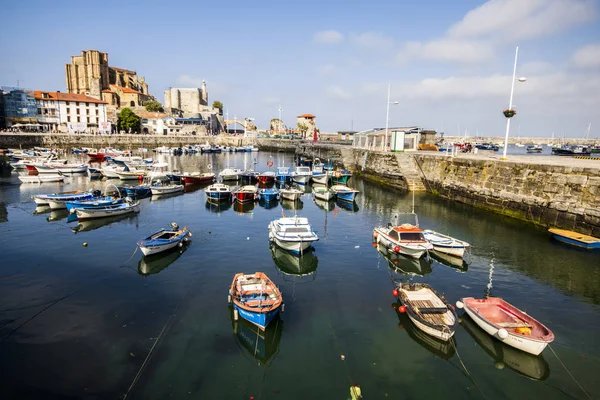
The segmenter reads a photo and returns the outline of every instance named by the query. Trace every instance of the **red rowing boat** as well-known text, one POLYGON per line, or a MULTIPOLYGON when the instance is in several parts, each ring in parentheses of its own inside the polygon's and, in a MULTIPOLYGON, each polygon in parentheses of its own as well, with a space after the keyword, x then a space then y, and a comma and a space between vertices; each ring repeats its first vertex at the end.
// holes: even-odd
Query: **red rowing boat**
POLYGON ((256 199, 258 195, 258 190, 256 186, 251 185, 243 186, 233 193, 237 201, 241 203, 252 202, 256 199))
POLYGON ((213 182, 215 179, 215 173, 202 173, 196 172, 194 173, 184 173, 181 177, 186 185, 203 183, 208 182, 213 182))

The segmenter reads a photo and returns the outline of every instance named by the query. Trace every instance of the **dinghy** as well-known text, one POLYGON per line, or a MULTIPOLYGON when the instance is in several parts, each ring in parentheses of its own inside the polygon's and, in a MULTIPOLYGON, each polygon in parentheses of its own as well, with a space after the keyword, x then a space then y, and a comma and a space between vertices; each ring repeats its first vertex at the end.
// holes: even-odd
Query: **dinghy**
POLYGON ((259 195, 262 200, 266 202, 270 202, 278 200, 279 196, 279 190, 275 188, 264 188, 259 190, 259 195))
POLYGON ((279 190, 281 198, 286 200, 295 201, 299 199, 304 192, 297 189, 295 188, 287 187, 279 190))
POLYGON ((421 283, 399 283, 393 294, 398 297, 402 305, 399 309, 400 312, 406 312, 408 316, 415 326, 424 332, 440 340, 447 341, 453 336, 458 323, 458 319, 455 312, 452 307, 427 284, 421 283))
POLYGON ((457 302, 457 307, 464 308, 466 312, 476 324, 489 334, 504 343, 518 349, 534 355, 539 355, 545 348, 550 343, 554 340, 554 335, 552 331, 529 315, 507 302, 501 298, 490 297, 486 299, 477 299, 469 297, 457 302))
POLYGON ((579 233, 572 231, 554 228, 550 228, 549 231, 553 236, 557 240, 570 245, 586 249, 600 249, 600 239, 592 236, 579 233))
POLYGON ((45 194, 33 195, 31 196, 34 201, 37 205, 44 205, 49 204, 49 200, 78 200, 87 199, 93 197, 91 193, 87 191, 76 190, 76 191, 61 192, 59 193, 45 194))
POLYGON ((275 243, 283 249, 296 253, 301 253, 312 245, 312 243, 319 240, 318 236, 312 229, 307 218, 293 216, 295 217, 284 217, 270 222, 269 227, 269 240, 275 243))
POLYGON ((17 177, 21 183, 35 183, 42 184, 40 183, 60 182, 64 182, 64 176, 60 175, 49 175, 43 174, 45 175, 37 175, 29 176, 21 175, 17 177))
POLYGON ((207 195, 207 200, 216 202, 227 201, 231 200, 231 190, 229 186, 220 183, 216 183, 211 185, 205 189, 206 197, 207 195))
POLYGON ((283 300, 282 295, 278 287, 262 272, 257 272, 253 274, 247 274, 239 273, 234 276, 229 292, 228 300, 230 304, 233 304, 234 312, 234 318, 236 321, 239 316, 256 325, 263 331, 268 325, 280 312, 283 307, 283 300))
POLYGON ((112 205, 96 208, 73 208, 70 212, 75 214, 79 220, 83 220, 108 217, 127 214, 131 213, 135 213, 139 212, 139 202, 132 202, 128 201, 127 203, 112 205))
POLYGON ((177 246, 183 246, 184 242, 188 241, 192 234, 186 227, 179 229, 178 225, 174 222, 170 224, 170 229, 163 229, 137 242, 137 245, 145 256, 156 254, 173 248, 177 246))
POLYGON ((349 202, 353 202, 355 200, 356 196, 359 192, 359 191, 353 188, 343 185, 334 185, 330 188, 336 193, 337 199, 349 202))
POLYGON ((438 252, 451 255, 456 257, 463 258, 465 252, 470 248, 470 244, 466 242, 447 236, 431 230, 424 230, 423 233, 426 240, 433 245, 433 250, 438 252))
POLYGON ((184 191, 184 185, 171 184, 165 185, 158 185, 154 184, 150 188, 152 195, 163 195, 168 194, 179 193, 184 191))
POLYGON ((334 199, 336 196, 336 192, 333 190, 329 188, 322 186, 316 186, 312 188, 312 192, 313 196, 314 197, 321 200, 328 201, 334 199))
POLYGON ((68 201, 64 203, 68 211, 74 208, 96 208, 123 203, 124 199, 122 198, 117 198, 110 196, 105 196, 103 197, 99 197, 92 199, 88 200, 84 200, 68 201))
POLYGON ((215 173, 205 173, 195 172, 191 173, 185 172, 187 173, 183 173, 181 178, 184 181, 185 185, 205 183, 206 182, 213 182, 215 179, 215 173))
POLYGON ((241 187, 236 191, 232 193, 236 196, 235 197, 236 201, 240 203, 254 202, 256 200, 258 193, 257 187, 250 185, 246 185, 241 187))

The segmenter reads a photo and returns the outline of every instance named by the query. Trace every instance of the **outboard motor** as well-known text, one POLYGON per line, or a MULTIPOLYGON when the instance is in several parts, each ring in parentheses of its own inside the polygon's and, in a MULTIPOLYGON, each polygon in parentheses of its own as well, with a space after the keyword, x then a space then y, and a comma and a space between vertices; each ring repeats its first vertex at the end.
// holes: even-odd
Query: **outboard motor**
POLYGON ((91 193, 94 197, 100 197, 102 194, 101 190, 95 189, 96 190, 92 190, 91 193))
POLYGON ((170 228, 171 227, 173 231, 175 231, 179 230, 179 226, 178 225, 176 222, 171 222, 170 224, 170 228))

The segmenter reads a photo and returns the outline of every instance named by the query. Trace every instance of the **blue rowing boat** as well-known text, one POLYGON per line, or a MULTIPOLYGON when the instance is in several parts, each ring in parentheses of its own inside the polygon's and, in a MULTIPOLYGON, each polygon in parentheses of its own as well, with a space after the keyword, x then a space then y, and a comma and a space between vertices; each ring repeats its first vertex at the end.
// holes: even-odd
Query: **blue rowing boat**
POLYGON ((270 202, 275 201, 279 198, 279 190, 275 188, 265 188, 259 190, 259 195, 262 200, 266 202, 270 202))
POLYGON ((279 314, 283 307, 283 300, 282 295, 278 287, 262 272, 257 272, 253 274, 247 274, 239 273, 234 276, 229 292, 228 301, 233 304, 234 312, 234 319, 237 320, 238 316, 243 318, 264 330, 273 319, 279 314))
POLYGON ((564 243, 581 248, 586 249, 600 249, 600 238, 592 237, 594 236, 587 235, 572 231, 554 228, 550 228, 549 231, 553 236, 557 240, 564 243))
POLYGON ((116 198, 109 196, 105 196, 88 200, 84 200, 70 201, 64 203, 68 211, 74 208, 96 208, 105 207, 111 205, 120 204, 125 200, 122 198, 116 198))

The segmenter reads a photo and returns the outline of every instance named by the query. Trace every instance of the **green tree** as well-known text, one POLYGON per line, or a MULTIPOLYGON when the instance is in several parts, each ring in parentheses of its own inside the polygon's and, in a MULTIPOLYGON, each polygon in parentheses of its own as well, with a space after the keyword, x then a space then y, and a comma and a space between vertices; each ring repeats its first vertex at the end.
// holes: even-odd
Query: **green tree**
POLYGON ((162 106, 158 101, 154 100, 149 100, 145 105, 146 110, 150 112, 163 112, 164 110, 162 106))
POLYGON ((140 117, 135 114, 131 109, 127 108, 123 108, 119 113, 117 123, 117 128, 119 131, 123 130, 127 132, 131 131, 134 132, 140 132, 140 117))
POLYGON ((308 127, 306 124, 298 122, 300 123, 297 124, 297 128, 301 135, 305 140, 306 137, 306 132, 308 131, 308 127))
POLYGON ((223 110, 223 103, 221 101, 215 100, 214 102, 213 100, 212 108, 214 108, 219 109, 219 113, 222 114, 223 110))

